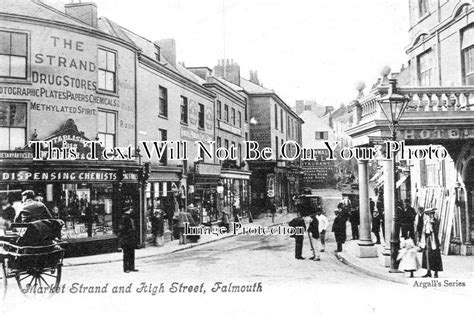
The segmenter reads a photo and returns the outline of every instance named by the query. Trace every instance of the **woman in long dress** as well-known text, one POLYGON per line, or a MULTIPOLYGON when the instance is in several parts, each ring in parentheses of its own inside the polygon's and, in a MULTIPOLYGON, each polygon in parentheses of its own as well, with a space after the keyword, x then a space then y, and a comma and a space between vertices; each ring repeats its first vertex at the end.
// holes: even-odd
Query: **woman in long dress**
POLYGON ((440 244, 438 236, 439 228, 439 222, 435 215, 436 211, 436 207, 431 209, 425 210, 424 214, 428 215, 424 219, 423 229, 422 233, 420 246, 425 249, 423 251, 422 264, 422 268, 426 269, 427 273, 422 277, 432 277, 431 271, 435 272, 434 273, 434 277, 437 278, 439 271, 443 271, 442 256, 441 258, 440 244))

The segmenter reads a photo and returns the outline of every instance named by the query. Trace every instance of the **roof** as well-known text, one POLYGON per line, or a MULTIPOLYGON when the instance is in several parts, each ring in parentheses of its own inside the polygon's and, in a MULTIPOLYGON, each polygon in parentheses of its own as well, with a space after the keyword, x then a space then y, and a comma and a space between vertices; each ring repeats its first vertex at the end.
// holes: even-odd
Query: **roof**
POLYGON ((1 7, 0 12, 13 15, 17 15, 29 17, 33 17, 42 19, 65 23, 72 25, 90 29, 92 30, 96 30, 95 28, 68 15, 63 12, 56 9, 40 1, 36 0, 1 0, 1 7))
POLYGON ((244 78, 241 78, 240 81, 240 85, 244 90, 250 94, 262 94, 275 93, 274 90, 268 89, 262 86, 256 84, 244 78))
POLYGON ((110 35, 121 39, 135 46, 139 46, 127 35, 125 31, 121 26, 116 23, 105 17, 100 17, 98 20, 98 29, 105 33, 110 35))

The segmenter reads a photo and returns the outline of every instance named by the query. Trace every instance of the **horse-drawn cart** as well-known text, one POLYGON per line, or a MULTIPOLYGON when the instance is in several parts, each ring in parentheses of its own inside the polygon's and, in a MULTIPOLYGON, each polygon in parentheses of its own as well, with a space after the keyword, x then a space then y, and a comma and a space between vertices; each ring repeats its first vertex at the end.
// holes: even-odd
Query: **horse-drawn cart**
POLYGON ((37 294, 48 295, 52 295, 58 290, 61 278, 62 266, 66 243, 60 241, 61 229, 64 223, 59 220, 41 220, 24 224, 13 224, 12 226, 16 232, 0 237, 0 262, 1 266, 0 287, 0 299, 6 295, 8 284, 8 279, 15 279, 18 286, 22 293, 26 295, 33 295, 37 294))

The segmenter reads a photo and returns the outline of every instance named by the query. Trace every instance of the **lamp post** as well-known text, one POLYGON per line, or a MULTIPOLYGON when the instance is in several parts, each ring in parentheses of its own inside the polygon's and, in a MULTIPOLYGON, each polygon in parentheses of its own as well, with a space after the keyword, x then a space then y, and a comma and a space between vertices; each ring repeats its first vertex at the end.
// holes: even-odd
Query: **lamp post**
MULTIPOLYGON (((397 93, 397 79, 389 79, 389 89, 387 95, 378 99, 377 101, 390 126, 392 141, 396 141, 396 136, 399 126, 400 119, 406 109, 410 99, 402 95, 397 93)), ((397 257, 400 246, 400 225, 398 217, 398 213, 396 207, 397 201, 396 176, 397 172, 396 165, 396 154, 392 158, 393 176, 393 192, 385 192, 385 194, 390 194, 394 197, 393 202, 393 218, 391 230, 390 249, 390 268, 389 272, 399 272, 398 269, 397 257)))

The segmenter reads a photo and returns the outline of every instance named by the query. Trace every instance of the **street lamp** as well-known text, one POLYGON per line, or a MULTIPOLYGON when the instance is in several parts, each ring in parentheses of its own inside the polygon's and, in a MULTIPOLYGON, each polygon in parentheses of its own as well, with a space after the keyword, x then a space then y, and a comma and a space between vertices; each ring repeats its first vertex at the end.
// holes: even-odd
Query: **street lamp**
MULTIPOLYGON (((378 99, 377 101, 381 109, 390 125, 391 135, 392 141, 396 141, 396 135, 401 117, 405 111, 410 100, 409 98, 397 93, 397 79, 389 79, 389 89, 387 95, 378 99)), ((393 176, 394 174, 393 192, 387 192, 384 194, 392 194, 394 198, 393 201, 393 217, 391 233, 390 248, 390 255, 391 259, 390 268, 390 273, 398 272, 398 267, 397 258, 400 245, 400 226, 396 206, 397 202, 396 185, 396 176, 397 172, 396 165, 396 155, 393 155, 392 161, 393 165, 393 176)))

